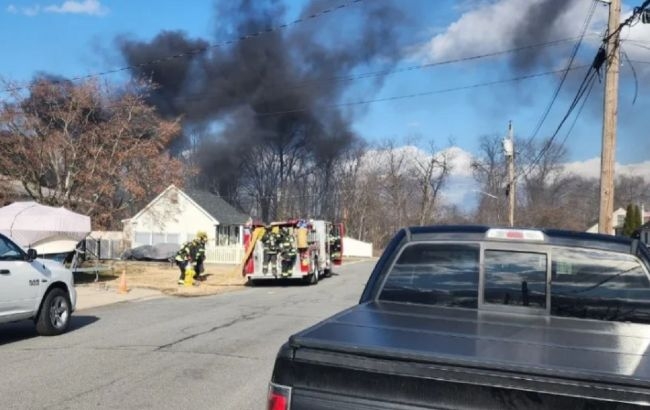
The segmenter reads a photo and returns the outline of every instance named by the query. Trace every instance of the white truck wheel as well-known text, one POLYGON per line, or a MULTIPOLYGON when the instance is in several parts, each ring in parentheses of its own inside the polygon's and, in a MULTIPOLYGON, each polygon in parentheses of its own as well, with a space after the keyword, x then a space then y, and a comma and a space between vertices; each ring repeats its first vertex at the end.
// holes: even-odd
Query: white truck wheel
POLYGON ((39 334, 45 336, 57 335, 65 332, 69 326, 71 311, 68 294, 60 288, 53 288, 46 294, 36 321, 36 329, 39 334))

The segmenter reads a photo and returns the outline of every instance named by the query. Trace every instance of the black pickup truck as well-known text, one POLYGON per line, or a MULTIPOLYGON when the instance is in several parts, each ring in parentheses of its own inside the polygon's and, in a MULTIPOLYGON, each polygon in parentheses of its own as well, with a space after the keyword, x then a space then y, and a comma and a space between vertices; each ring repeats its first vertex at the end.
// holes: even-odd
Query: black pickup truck
POLYGON ((650 406, 650 253, 645 245, 630 239, 568 231, 494 228, 478 226, 436 226, 402 229, 393 237, 371 274, 359 304, 290 337, 278 353, 269 389, 268 404, 269 410, 458 409, 624 409, 650 406))

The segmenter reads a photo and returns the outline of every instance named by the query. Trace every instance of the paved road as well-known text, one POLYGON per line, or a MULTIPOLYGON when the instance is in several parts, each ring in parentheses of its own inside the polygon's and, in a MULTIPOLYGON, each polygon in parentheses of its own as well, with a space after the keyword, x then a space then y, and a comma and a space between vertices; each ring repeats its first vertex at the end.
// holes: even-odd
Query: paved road
POLYGON ((71 332, 61 336, 46 338, 36 336, 30 322, 0 325, 0 363, 3 379, 0 385, 0 408, 5 409, 238 409, 264 409, 267 384, 270 377, 276 352, 289 335, 356 303, 373 265, 367 262, 340 267, 335 276, 323 280, 316 286, 268 286, 249 288, 243 291, 203 298, 163 298, 139 302, 126 303, 85 310, 74 315, 71 332))

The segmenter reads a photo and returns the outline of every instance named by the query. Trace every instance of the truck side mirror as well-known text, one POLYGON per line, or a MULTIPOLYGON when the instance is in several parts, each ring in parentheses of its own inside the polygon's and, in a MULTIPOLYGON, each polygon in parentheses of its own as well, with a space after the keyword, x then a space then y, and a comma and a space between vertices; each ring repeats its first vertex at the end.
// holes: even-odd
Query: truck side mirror
POLYGON ((31 248, 30 247, 27 251, 27 260, 31 262, 37 258, 37 252, 35 249, 31 248))

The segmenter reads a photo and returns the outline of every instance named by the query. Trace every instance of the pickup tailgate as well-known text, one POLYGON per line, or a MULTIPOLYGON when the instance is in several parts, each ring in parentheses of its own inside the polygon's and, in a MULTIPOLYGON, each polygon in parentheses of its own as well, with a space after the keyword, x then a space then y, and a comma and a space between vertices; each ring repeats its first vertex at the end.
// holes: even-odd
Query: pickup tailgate
POLYGON ((292 337, 285 361, 277 361, 275 375, 284 379, 274 381, 294 386, 293 409, 368 408, 405 408, 580 408, 591 405, 607 408, 609 404, 650 405, 650 326, 645 325, 563 318, 480 312, 471 310, 380 302, 357 305, 292 337))

